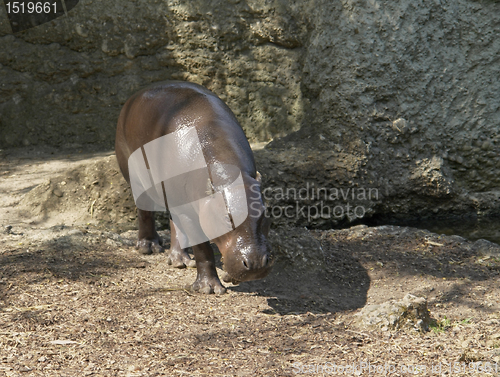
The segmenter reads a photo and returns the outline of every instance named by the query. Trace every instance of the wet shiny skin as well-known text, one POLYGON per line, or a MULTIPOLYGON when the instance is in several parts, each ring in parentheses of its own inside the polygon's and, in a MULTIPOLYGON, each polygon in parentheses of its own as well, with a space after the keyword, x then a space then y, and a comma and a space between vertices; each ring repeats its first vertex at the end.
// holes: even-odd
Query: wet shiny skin
MULTIPOLYGON (((244 133, 230 109, 211 92, 198 85, 184 82, 166 82, 153 85, 138 92, 127 101, 120 114, 118 122, 115 147, 118 163, 125 179, 130 183, 127 161, 131 153, 145 144, 162 136, 186 127, 195 127, 202 147, 204 157, 207 164, 225 164, 237 166, 241 171, 245 187, 250 214, 244 222, 231 232, 212 240, 218 247, 224 259, 224 268, 234 281, 244 281, 262 278, 269 273, 272 263, 272 257, 267 239, 269 221, 254 210, 264 208, 260 194, 260 185, 252 152, 244 133)), ((221 284, 216 272, 213 252, 208 242, 193 247, 198 274, 192 289, 205 293, 222 293, 226 290, 221 284)), ((155 229, 153 212, 139 210, 139 236, 138 247, 140 252, 146 254, 161 249, 161 241, 155 229)), ((168 258, 175 267, 182 267, 192 265, 186 250, 180 249, 173 229, 171 247, 168 258)), ((180 141, 177 147, 182 149, 184 145, 180 141)), ((186 158, 189 158, 189 150, 186 150, 186 158)))

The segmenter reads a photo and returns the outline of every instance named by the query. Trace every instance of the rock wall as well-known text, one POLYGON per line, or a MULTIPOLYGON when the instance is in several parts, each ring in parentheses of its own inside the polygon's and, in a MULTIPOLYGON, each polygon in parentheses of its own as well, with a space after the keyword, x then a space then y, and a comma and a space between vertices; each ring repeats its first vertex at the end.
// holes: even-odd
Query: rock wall
POLYGON ((0 20, 0 147, 40 144, 80 147, 90 143, 112 147, 117 116, 128 96, 147 83, 168 79, 190 80, 205 85, 223 98, 235 113, 252 142, 274 140, 262 154, 266 184, 273 188, 310 183, 325 187, 378 188, 380 197, 367 203, 354 198, 353 205, 363 202, 367 215, 383 215, 498 214, 500 178, 499 130, 500 124, 500 2, 489 0, 426 1, 328 0, 229 0, 156 1, 134 0, 107 2, 83 0, 65 17, 11 36, 4 8, 0 20))
MULTIPOLYGON (((0 98, 1 123, 0 146, 28 145, 41 143, 50 145, 100 143, 108 147, 113 144, 116 121, 120 110, 126 99, 138 89, 152 82, 170 79, 190 80, 206 86, 221 96, 235 112, 252 141, 264 141, 299 129, 303 118, 304 100, 300 89, 302 64, 307 23, 297 12, 297 19, 289 13, 290 8, 282 3, 249 2, 205 1, 139 1, 99 2, 83 0, 64 17, 14 35, 0 37, 0 79, 2 83, 0 98)), ((5 34, 10 31, 5 11, 2 7, 0 30, 5 34)))
MULTIPOLYGON (((270 177, 271 185, 278 187, 297 179, 297 175, 315 183, 317 187, 362 188, 377 187, 380 197, 367 203, 354 199, 351 204, 362 203, 368 215, 382 214, 389 217, 428 216, 500 215, 499 169, 500 83, 500 43, 496 37, 500 32, 500 1, 405 1, 401 2, 355 1, 317 1, 310 17, 315 25, 307 43, 302 75, 302 93, 309 103, 301 130, 271 144, 272 149, 283 151, 280 166, 270 177), (284 156, 289 150, 302 157, 299 167, 290 164, 284 156)), ((315 200, 303 201, 307 205, 316 205, 315 200)), ((330 207, 341 204, 342 200, 330 203, 330 207)))

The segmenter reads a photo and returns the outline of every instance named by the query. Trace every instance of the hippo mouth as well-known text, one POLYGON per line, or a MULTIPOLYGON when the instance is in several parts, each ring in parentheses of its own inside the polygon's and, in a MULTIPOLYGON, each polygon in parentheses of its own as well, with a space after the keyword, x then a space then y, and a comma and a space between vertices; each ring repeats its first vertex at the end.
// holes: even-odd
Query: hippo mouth
POLYGON ((247 281, 258 280, 263 278, 267 276, 271 270, 275 261, 272 257, 268 266, 264 269, 260 269, 255 271, 251 271, 247 273, 243 273, 236 275, 238 276, 233 275, 227 271, 227 270, 222 257, 223 266, 222 266, 224 274, 223 273, 222 279, 224 282, 229 283, 236 285, 240 284, 242 282, 247 281))
POLYGON ((237 285, 241 283, 241 281, 234 278, 226 271, 224 271, 224 273, 222 277, 222 280, 226 283, 230 283, 234 285, 237 285))

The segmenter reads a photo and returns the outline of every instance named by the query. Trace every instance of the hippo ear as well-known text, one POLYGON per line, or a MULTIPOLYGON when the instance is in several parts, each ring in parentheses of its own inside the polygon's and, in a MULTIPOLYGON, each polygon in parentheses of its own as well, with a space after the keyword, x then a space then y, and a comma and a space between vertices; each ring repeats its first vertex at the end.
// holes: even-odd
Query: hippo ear
POLYGON ((257 170, 256 175, 256 179, 258 183, 262 183, 262 177, 261 175, 257 170))

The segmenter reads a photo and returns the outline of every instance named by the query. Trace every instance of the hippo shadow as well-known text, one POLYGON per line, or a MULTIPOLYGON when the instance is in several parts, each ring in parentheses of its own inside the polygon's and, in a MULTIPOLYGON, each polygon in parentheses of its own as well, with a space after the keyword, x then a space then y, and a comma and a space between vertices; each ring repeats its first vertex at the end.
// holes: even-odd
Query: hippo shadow
POLYGON ((318 240, 308 231, 302 228, 292 228, 271 231, 270 238, 276 261, 272 271, 266 278, 254 281, 243 282, 236 286, 227 288, 236 292, 250 292, 267 297, 268 304, 270 308, 264 311, 269 314, 314 313, 331 313, 361 308, 366 304, 367 294, 370 284, 370 280, 367 272, 359 262, 349 252, 328 240, 318 240))

